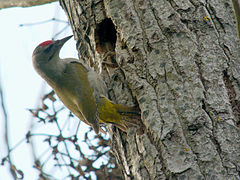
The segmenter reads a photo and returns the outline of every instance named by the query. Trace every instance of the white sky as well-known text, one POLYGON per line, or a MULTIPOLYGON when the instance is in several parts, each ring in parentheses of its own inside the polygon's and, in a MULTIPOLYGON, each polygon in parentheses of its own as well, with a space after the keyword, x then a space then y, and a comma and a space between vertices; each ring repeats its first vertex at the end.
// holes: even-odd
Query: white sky
MULTIPOLYGON (((13 8, 0 10, 0 20, 1 24, 0 35, 1 42, 0 43, 0 79, 5 98, 5 104, 8 112, 10 131, 10 141, 12 146, 24 138, 29 128, 31 115, 26 109, 35 108, 39 101, 39 95, 44 85, 43 81, 34 70, 32 66, 32 62, 31 58, 34 48, 40 43, 51 38, 66 25, 65 23, 52 22, 30 26, 19 27, 19 25, 44 21, 55 17, 62 20, 68 20, 58 3, 53 3, 45 5, 29 8, 13 8)), ((24 173, 26 180, 36 179, 38 174, 37 171, 32 168, 33 163, 30 157, 31 152, 29 147, 25 142, 14 151, 13 155, 14 162, 24 173)), ((64 47, 61 56, 66 57, 77 57, 77 52, 75 49, 74 37, 64 47)), ((4 125, 2 112, 0 110, 0 158, 6 155, 6 149, 3 135, 4 129, 4 125)), ((0 180, 11 179, 8 168, 0 166, 0 180)), ((70 27, 56 39, 59 39, 68 35, 72 34, 70 27)))

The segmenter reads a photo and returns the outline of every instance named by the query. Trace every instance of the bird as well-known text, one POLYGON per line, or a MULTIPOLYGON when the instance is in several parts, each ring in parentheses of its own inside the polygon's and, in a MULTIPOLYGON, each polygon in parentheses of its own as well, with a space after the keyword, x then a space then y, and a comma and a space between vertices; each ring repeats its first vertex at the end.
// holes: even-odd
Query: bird
POLYGON ((79 59, 69 58, 61 59, 59 56, 60 51, 63 46, 72 36, 72 35, 59 40, 50 40, 40 43, 33 52, 32 57, 32 62, 35 70, 52 88, 63 103, 70 111, 82 121, 92 127, 96 134, 100 132, 106 132, 101 128, 100 124, 112 124, 119 128, 126 133, 129 127, 137 127, 141 126, 141 114, 139 108, 113 103, 108 97, 108 90, 100 75, 82 63, 79 59))

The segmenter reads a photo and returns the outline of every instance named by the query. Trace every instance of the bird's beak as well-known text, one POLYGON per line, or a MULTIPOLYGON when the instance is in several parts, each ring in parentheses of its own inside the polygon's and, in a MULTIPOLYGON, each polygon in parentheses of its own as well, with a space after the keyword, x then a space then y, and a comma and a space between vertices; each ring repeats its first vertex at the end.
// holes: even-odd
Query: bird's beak
POLYGON ((57 40, 56 43, 59 48, 60 48, 74 35, 69 35, 71 36, 68 36, 60 40, 57 40))

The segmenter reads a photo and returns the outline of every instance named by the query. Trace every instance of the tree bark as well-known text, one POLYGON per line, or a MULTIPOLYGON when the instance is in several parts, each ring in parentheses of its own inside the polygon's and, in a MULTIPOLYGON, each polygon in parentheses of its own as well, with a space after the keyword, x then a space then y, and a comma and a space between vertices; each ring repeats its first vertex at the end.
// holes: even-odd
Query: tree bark
POLYGON ((240 173, 240 47, 238 39, 235 18, 231 1, 221 0, 199 1, 193 0, 86 0, 61 0, 60 2, 68 17, 76 39, 79 58, 103 75, 109 89, 109 93, 114 102, 127 105, 138 104, 141 110, 142 120, 147 132, 142 135, 137 135, 135 127, 130 129, 127 134, 122 132, 113 126, 109 128, 112 142, 111 146, 122 169, 125 179, 240 179, 240 173), (104 65, 103 61, 118 64, 117 68, 104 65))

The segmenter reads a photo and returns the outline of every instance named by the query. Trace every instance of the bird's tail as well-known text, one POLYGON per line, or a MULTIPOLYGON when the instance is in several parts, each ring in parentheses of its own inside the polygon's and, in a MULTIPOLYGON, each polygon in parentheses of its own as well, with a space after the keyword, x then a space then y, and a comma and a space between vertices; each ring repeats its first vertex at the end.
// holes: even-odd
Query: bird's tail
MULTIPOLYGON (((127 132, 127 129, 131 127, 135 127, 142 130, 143 129, 143 125, 141 119, 141 113, 139 109, 135 107, 131 107, 114 103, 109 100, 105 97, 103 97, 100 104, 101 104, 99 108, 100 121, 104 123, 109 123, 113 124, 117 127, 121 129, 122 131, 127 132)), ((137 132, 140 133, 142 132, 137 132)))
POLYGON ((131 107, 118 104, 115 104, 115 108, 117 109, 117 113, 119 113, 121 117, 122 123, 125 124, 126 127, 136 127, 140 125, 141 119, 141 113, 139 109, 135 107, 131 107))

